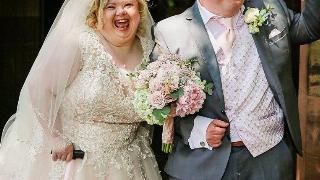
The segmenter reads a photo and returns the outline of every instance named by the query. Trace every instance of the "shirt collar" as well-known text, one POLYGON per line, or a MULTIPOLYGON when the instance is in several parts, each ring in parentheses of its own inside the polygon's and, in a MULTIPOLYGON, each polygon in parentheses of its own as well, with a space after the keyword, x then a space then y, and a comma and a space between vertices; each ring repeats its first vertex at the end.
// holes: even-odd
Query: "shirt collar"
POLYGON ((210 19, 214 17, 220 17, 220 16, 213 13, 208 10, 204 7, 203 7, 199 1, 200 0, 197 0, 197 3, 199 10, 201 16, 204 24, 207 24, 210 19))

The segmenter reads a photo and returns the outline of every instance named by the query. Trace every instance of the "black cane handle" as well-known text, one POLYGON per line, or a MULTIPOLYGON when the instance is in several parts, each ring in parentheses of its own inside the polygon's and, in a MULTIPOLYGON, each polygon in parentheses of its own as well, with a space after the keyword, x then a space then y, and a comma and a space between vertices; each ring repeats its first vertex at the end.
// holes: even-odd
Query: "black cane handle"
MULTIPOLYGON (((73 155, 72 159, 75 159, 73 160, 78 159, 83 159, 85 154, 85 152, 81 150, 73 150, 73 155)), ((52 150, 50 153, 52 154, 52 150)))
POLYGON ((85 154, 85 152, 81 150, 73 150, 73 155, 72 159, 83 159, 85 154))

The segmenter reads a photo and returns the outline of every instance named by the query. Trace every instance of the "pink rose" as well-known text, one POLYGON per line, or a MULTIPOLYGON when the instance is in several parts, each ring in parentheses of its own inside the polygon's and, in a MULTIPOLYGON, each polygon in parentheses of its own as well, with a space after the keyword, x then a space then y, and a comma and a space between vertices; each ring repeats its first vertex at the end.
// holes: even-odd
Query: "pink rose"
POLYGON ((160 109, 164 108, 166 104, 165 100, 165 96, 161 91, 157 91, 155 92, 150 95, 150 99, 149 100, 151 105, 156 108, 159 109, 160 109))
POLYGON ((199 86, 191 82, 192 83, 188 82, 184 88, 184 92, 183 96, 179 98, 176 104, 177 106, 176 110, 176 114, 181 117, 185 117, 186 115, 193 114, 197 112, 201 109, 203 104, 206 97, 205 93, 202 90, 199 86))

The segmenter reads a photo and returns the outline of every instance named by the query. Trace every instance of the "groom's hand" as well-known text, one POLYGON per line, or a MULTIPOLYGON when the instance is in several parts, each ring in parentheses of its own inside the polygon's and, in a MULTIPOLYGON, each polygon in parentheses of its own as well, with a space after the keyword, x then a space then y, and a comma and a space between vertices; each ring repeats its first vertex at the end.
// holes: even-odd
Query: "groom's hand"
POLYGON ((223 121, 216 119, 214 119, 209 125, 206 132, 206 140, 209 145, 214 148, 217 148, 221 146, 223 137, 224 137, 226 130, 226 129, 229 125, 230 124, 223 121))

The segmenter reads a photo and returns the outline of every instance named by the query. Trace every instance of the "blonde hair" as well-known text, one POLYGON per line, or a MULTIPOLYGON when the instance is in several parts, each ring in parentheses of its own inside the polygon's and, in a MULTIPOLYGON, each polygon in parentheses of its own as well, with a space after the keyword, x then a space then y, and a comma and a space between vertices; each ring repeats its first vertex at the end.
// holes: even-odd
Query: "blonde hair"
MULTIPOLYGON (((98 29, 99 30, 103 28, 102 16, 105 6, 108 2, 108 0, 93 0, 93 4, 91 5, 89 13, 87 16, 86 21, 86 25, 94 29, 98 29)), ((146 1, 144 0, 135 0, 138 2, 139 6, 140 21, 137 32, 138 35, 143 35, 145 32, 145 22, 147 18, 148 7, 146 1)))

